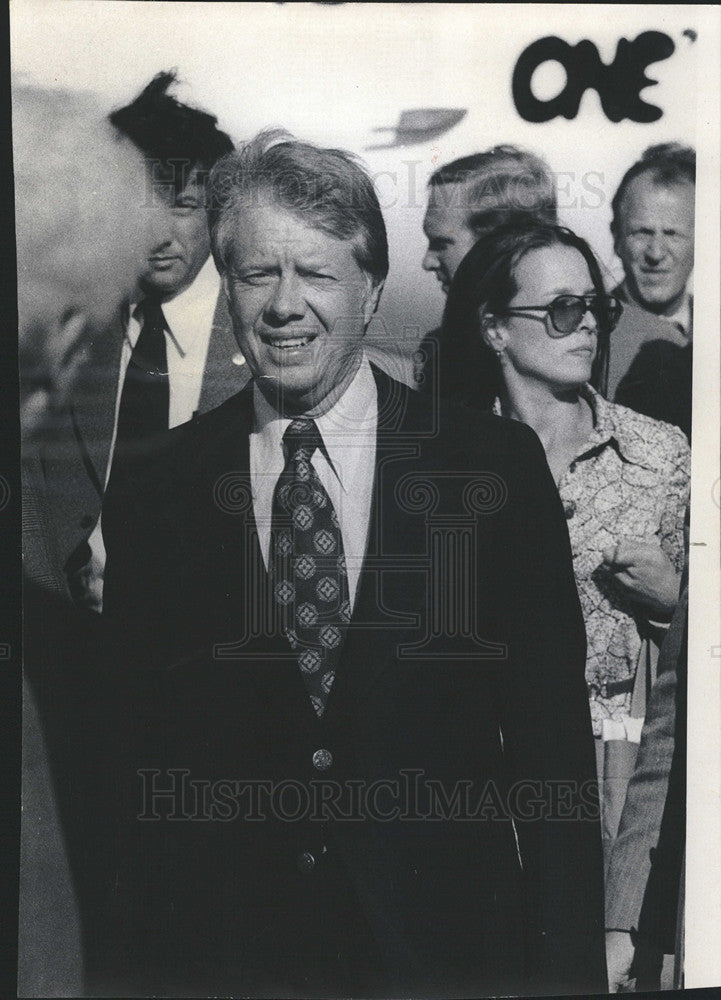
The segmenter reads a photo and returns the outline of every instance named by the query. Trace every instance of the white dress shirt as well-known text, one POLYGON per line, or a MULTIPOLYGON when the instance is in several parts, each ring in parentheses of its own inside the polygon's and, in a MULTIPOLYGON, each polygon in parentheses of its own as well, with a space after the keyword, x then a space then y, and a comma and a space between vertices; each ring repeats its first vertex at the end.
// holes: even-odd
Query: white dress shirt
MULTIPOLYGON (((215 311, 220 288, 220 277, 211 256, 190 286, 171 300, 162 305, 166 326, 165 334, 169 382, 169 427, 173 428, 191 419, 198 406, 215 311)), ((137 304, 130 306, 130 316, 121 353, 113 432, 106 470, 105 488, 109 479, 116 441, 120 403, 126 373, 141 330, 137 304)), ((102 536, 101 517, 88 539, 91 551, 87 577, 87 606, 98 612, 102 611, 102 592, 106 554, 102 536)))
MULTIPOLYGON (((169 380, 169 427, 173 428, 191 419, 198 406, 216 304, 220 288, 220 277, 210 257, 191 285, 173 299, 161 305, 167 326, 165 333, 169 380)), ((139 307, 135 306, 130 309, 130 318, 122 351, 116 404, 113 443, 114 448, 121 394, 126 373, 132 353, 141 331, 141 324, 137 315, 139 307)))
MULTIPOLYGON (((328 456, 316 448, 311 461, 333 504, 339 520, 347 566, 350 604, 354 606, 358 583, 366 549, 375 471, 376 436, 378 414, 377 389, 370 365, 365 355, 357 373, 345 392, 330 410, 315 420, 328 456)), ((254 513, 262 555, 267 569, 269 561, 272 506, 275 487, 285 464, 283 436, 291 420, 279 414, 254 384, 253 391, 254 422, 250 437, 250 471, 254 513)))

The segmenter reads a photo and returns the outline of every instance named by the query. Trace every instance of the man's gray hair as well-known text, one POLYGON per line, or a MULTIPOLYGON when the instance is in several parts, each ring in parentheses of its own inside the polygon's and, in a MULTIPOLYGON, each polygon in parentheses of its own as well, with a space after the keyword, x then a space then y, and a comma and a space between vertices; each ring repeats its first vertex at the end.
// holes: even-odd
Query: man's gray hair
POLYGON ((468 227, 480 236, 496 226, 517 218, 530 217, 549 224, 557 224, 557 199, 555 179, 546 161, 536 154, 511 144, 500 144, 486 151, 459 158, 440 167, 429 177, 429 187, 436 190, 445 185, 463 184, 462 201, 468 208, 468 227))
POLYGON ((211 171, 207 196, 207 202, 213 254, 219 271, 224 274, 230 266, 234 233, 243 210, 257 203, 259 196, 269 196, 275 204, 300 218, 309 226, 340 240, 350 240, 358 266, 368 274, 376 285, 384 280, 388 271, 388 246, 385 224, 372 180, 364 167, 354 155, 344 150, 320 147, 296 139, 280 129, 268 129, 220 160, 211 171))

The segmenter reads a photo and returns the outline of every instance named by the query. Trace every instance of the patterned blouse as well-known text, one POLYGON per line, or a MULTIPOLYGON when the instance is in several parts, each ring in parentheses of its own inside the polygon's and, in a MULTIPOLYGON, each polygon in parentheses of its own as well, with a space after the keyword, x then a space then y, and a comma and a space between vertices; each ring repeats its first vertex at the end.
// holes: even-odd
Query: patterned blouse
POLYGON ((558 485, 568 524, 576 580, 585 622, 588 642, 586 669, 594 734, 600 737, 604 718, 619 720, 629 714, 633 680, 644 633, 648 634, 648 616, 616 583, 603 562, 602 551, 623 539, 642 541, 656 537, 675 569, 680 573, 684 560, 684 520, 690 493, 690 450, 684 434, 677 428, 609 402, 588 386, 582 390, 594 413, 594 429, 565 472, 558 485))

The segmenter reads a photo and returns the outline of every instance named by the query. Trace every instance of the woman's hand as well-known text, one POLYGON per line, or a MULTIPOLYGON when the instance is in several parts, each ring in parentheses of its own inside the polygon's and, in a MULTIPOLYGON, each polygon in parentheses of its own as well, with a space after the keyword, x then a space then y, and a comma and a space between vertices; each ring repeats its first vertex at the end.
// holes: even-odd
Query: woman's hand
POLYGON ((618 583, 653 616, 664 620, 670 618, 678 601, 681 575, 677 573, 657 541, 635 541, 627 539, 618 542, 615 547, 609 546, 603 553, 604 562, 618 583))

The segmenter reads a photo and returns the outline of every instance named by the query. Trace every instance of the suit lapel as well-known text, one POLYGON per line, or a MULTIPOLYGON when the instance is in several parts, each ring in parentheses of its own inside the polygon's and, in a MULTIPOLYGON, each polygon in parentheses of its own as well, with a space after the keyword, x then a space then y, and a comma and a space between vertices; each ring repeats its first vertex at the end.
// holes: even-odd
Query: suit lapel
MULTIPOLYGON (((238 396, 238 419, 223 422, 223 434, 218 436, 213 454, 206 456, 203 494, 212 498, 203 519, 207 525, 220 527, 220 548, 210 535, 206 542, 215 562, 210 568, 214 579, 208 582, 208 590, 220 584, 217 600, 221 602, 226 591, 232 595, 239 609, 242 601, 246 641, 228 643, 224 649, 215 646, 214 661, 240 664, 240 675, 248 668, 264 672, 270 669, 276 672, 277 680, 273 686, 268 707, 270 716, 276 718, 288 717, 289 725, 301 725, 310 734, 317 730, 318 722, 295 655, 284 637, 268 627, 264 614, 271 602, 270 583, 260 547, 252 500, 250 469, 250 434, 253 423, 253 390, 250 382, 238 396)), ((192 551, 197 548, 197 538, 188 536, 188 543, 192 551)))
POLYGON ((238 349, 232 330, 232 324, 225 295, 222 288, 217 300, 212 323, 211 333, 198 406, 198 413, 207 412, 215 408, 240 390, 247 384, 249 377, 247 366, 237 366, 232 360, 238 349))
MULTIPOLYGON (((409 517, 397 502, 396 487, 403 476, 416 469, 419 447, 417 440, 418 422, 408 404, 410 391, 374 368, 378 394, 378 426, 376 440, 376 472, 371 504, 368 544, 352 619, 338 671, 329 696, 326 715, 330 721, 357 698, 364 697, 385 671, 395 664, 397 645, 408 638, 408 629, 418 623, 425 608, 427 571, 424 565, 409 573, 403 559, 424 557, 426 546, 425 517, 409 517)), ((249 598, 247 587, 249 560, 258 565, 256 578, 260 587, 267 586, 267 575, 257 541, 250 488, 249 436, 252 425, 252 389, 249 384, 239 396, 239 420, 223 422, 224 433, 217 437, 213 455, 205 455, 206 469, 205 478, 216 490, 224 470, 242 470, 238 488, 247 494, 247 514, 230 518, 237 536, 235 544, 224 544, 225 571, 235 580, 230 589, 243 601, 249 598)), ((299 710, 307 726, 314 727, 316 720, 296 662, 292 665, 295 712, 299 710)), ((278 637, 252 642, 239 652, 242 658, 272 655, 279 650, 278 637)), ((214 504, 208 512, 208 524, 228 518, 214 504)), ((258 592, 251 601, 266 597, 258 592)))
POLYGON ((119 313, 117 319, 90 345, 88 358, 81 370, 71 403, 55 436, 41 448, 42 489, 40 495, 48 507, 48 517, 54 528, 59 565, 63 570, 68 559, 94 526, 100 513, 113 429, 120 360, 124 338, 124 320, 119 313))
POLYGON ((425 525, 422 518, 409 518, 398 506, 396 488, 401 478, 413 468, 419 451, 418 443, 412 440, 415 421, 408 407, 410 390, 373 366, 378 392, 378 425, 376 445, 376 466, 367 547, 351 624, 347 634, 341 665, 329 698, 329 706, 364 698, 382 674, 396 663, 396 652, 404 630, 418 623, 425 606, 426 592, 426 573, 403 571, 407 557, 421 557, 425 550, 425 525))
POLYGON ((75 393, 76 404, 72 406, 71 415, 73 428, 88 477, 101 497, 104 491, 108 460, 112 439, 121 357, 125 336, 126 317, 119 314, 109 330, 103 331, 102 352, 97 345, 93 345, 92 352, 93 357, 84 372, 80 389, 75 393))

